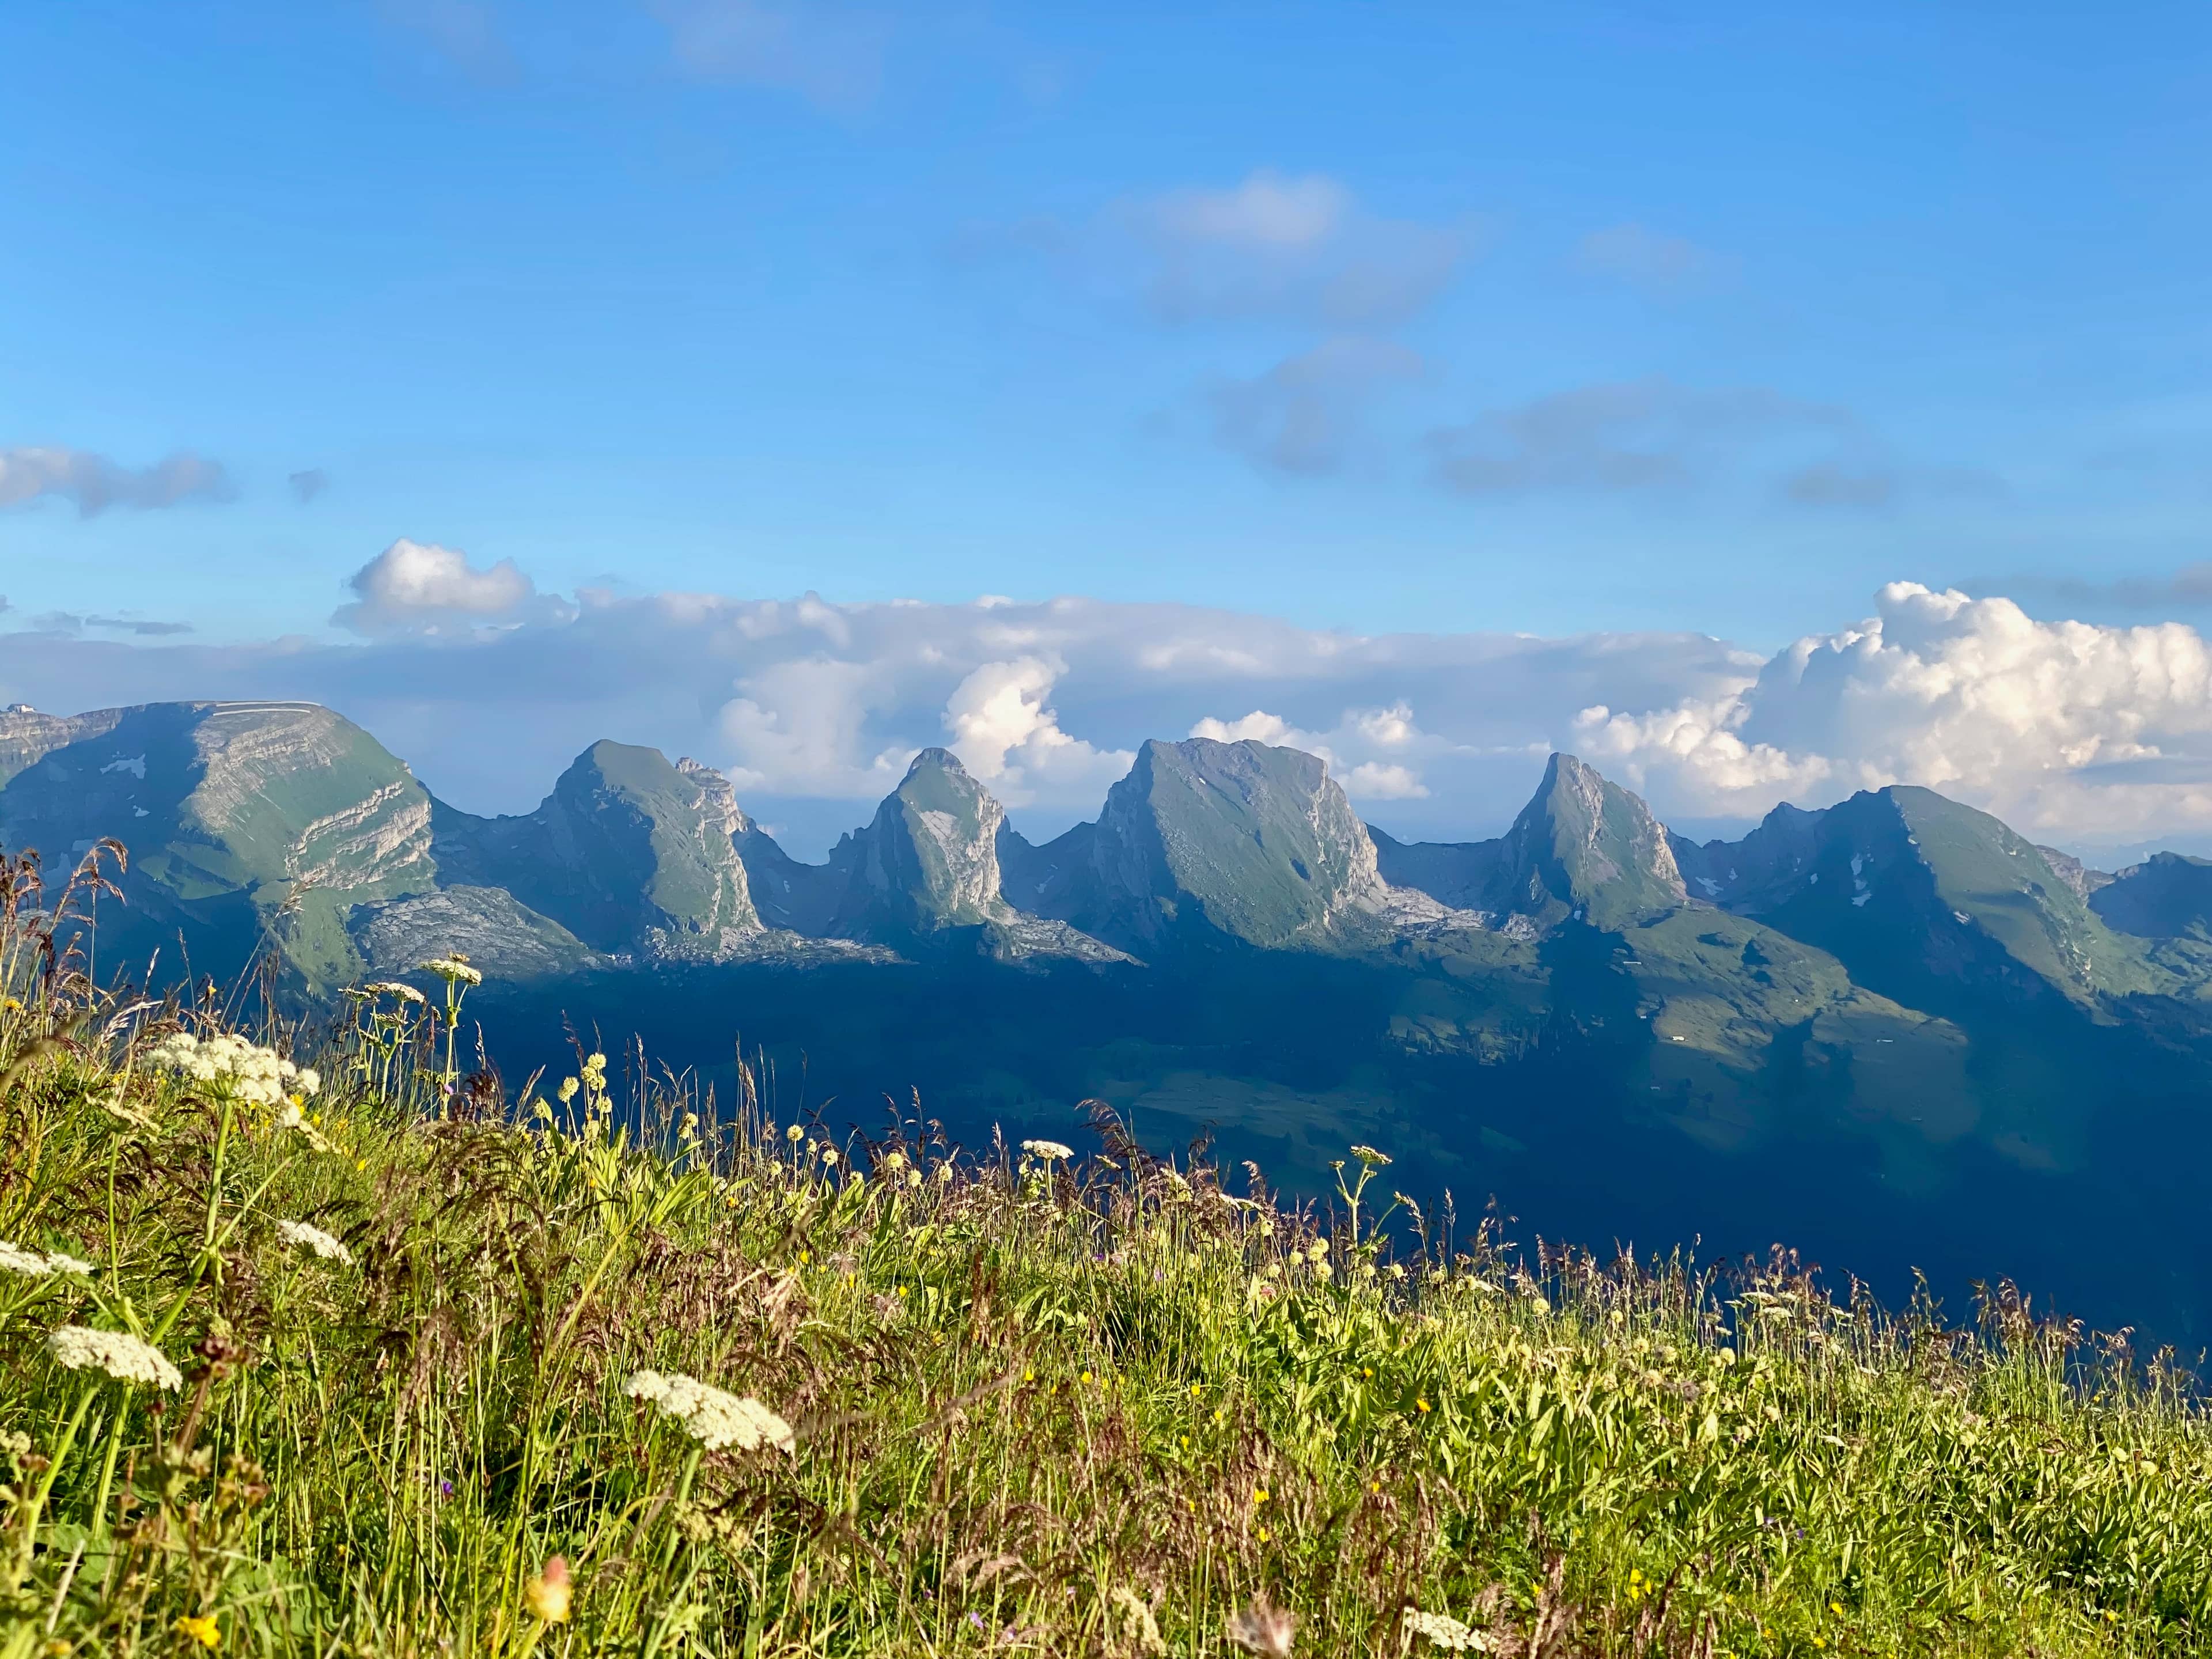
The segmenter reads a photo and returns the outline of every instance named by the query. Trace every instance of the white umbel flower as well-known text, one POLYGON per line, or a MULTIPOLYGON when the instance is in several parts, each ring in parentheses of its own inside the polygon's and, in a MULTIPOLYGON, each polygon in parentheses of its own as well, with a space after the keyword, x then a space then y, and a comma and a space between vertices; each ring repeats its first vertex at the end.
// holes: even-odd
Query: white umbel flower
POLYGON ((93 1265, 61 1252, 42 1253, 21 1248, 7 1241, 0 1241, 0 1271, 27 1277, 41 1277, 56 1273, 87 1276, 96 1271, 93 1265))
POLYGON ((286 1102, 288 1096, 307 1097, 316 1093, 320 1085, 319 1075, 234 1033, 203 1038, 179 1032, 165 1038, 149 1051, 147 1058, 154 1065, 210 1086, 227 1087, 237 1098, 257 1106, 275 1109, 286 1102))
POLYGON ((665 1374, 647 1370, 635 1373, 624 1385, 627 1397, 652 1401, 711 1451, 731 1447, 749 1451, 770 1444, 788 1454, 795 1451, 795 1436, 787 1422, 754 1397, 732 1395, 682 1374, 665 1374))
POLYGON ((0 1242, 0 1270, 25 1277, 42 1277, 52 1271, 46 1258, 39 1252, 23 1249, 11 1243, 0 1242))
POLYGON ((1065 1144, 1046 1139, 1025 1139, 1021 1144, 1022 1151, 1031 1156, 1049 1161, 1058 1160, 1061 1161, 1071 1160, 1073 1156, 1073 1149, 1065 1144))
POLYGON ((69 1325, 52 1331, 46 1340, 47 1351, 58 1364, 71 1370, 98 1369, 116 1380, 130 1382, 149 1382, 170 1392, 181 1388, 182 1374, 158 1349, 130 1334, 69 1325))
POLYGON ((457 953, 450 953, 445 956, 433 958, 420 963, 418 971, 432 974, 451 984, 457 983, 472 987, 481 985, 483 979, 482 972, 471 966, 465 957, 457 953))
POLYGON ((1491 1644, 1487 1635, 1449 1616, 1409 1607, 1406 1611, 1406 1625, 1409 1634, 1424 1638, 1431 1645, 1453 1652, 1467 1651, 1486 1652, 1491 1644))
POLYGON ((276 1224, 276 1230, 282 1239, 289 1245, 310 1250, 318 1256, 350 1266, 354 1261, 353 1255, 343 1243, 325 1231, 307 1223, 280 1219, 276 1224))

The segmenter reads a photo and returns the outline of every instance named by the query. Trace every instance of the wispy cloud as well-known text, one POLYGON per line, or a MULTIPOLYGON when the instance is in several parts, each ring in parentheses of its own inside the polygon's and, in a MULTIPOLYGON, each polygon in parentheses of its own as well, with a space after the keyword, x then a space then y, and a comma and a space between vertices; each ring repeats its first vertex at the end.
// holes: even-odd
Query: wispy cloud
POLYGON ((0 447, 0 509, 27 506, 50 497, 72 501, 81 516, 92 517, 114 506, 150 510, 195 501, 225 501, 234 496, 235 489, 222 465, 188 452, 179 452, 149 467, 131 469, 96 453, 57 447, 0 447))
POLYGON ((1576 263, 1583 269, 1617 279, 1650 293, 1670 296, 1718 281, 1729 273, 1730 261, 1684 237, 1656 231, 1638 222, 1626 222, 1593 231, 1582 239, 1576 250, 1576 263))
POLYGON ((789 91, 824 110, 848 115, 866 109, 875 101, 882 88, 891 30, 889 20, 878 13, 804 0, 787 4, 771 0, 652 0, 650 10, 668 30, 674 61, 684 72, 696 78, 789 91))
POLYGON ((1973 592, 2001 592, 2093 611, 2158 611, 2170 610, 2193 610, 2212 605, 2212 561, 2197 561, 2163 574, 2141 574, 2099 581, 2037 573, 1966 579, 1958 585, 1973 592))
MULTIPOLYGON (((93 629, 123 633, 143 638, 167 638, 194 633, 191 623, 153 620, 130 616, 87 615, 53 610, 29 618, 33 629, 45 633, 76 635, 93 629)), ((9 608, 3 599, 0 599, 0 612, 9 608)))
POLYGON ((1390 341, 1354 336, 1333 338, 1315 348, 1285 359, 1258 376, 1220 383, 1211 391, 1216 441, 1263 470, 1304 477, 1339 471, 1347 459, 1364 407, 1389 386, 1418 379, 1425 367, 1419 354, 1390 341))
POLYGON ((302 505, 309 503, 330 487, 329 474, 320 467, 291 472, 288 477, 288 483, 298 502, 302 505))
POLYGON ((500 7, 492 0, 378 0, 377 11, 386 22, 421 41, 440 59, 472 78, 483 81, 503 81, 514 75, 516 64, 500 7))
POLYGON ((1444 289, 1479 241, 1480 227, 1470 221, 1441 223, 1392 218, 1366 211, 1343 182, 1321 173, 1291 176, 1261 168, 1231 187, 1182 189, 1118 204, 1107 218, 1139 254, 1139 285, 1153 313, 1167 321, 1185 322, 1271 314, 1331 328, 1369 328, 1396 323, 1422 310, 1444 289))
POLYGON ((2000 496, 2006 493, 2005 482, 1996 475, 1980 469, 1918 467, 1880 461, 1843 463, 1825 461, 1806 465, 1784 476, 1780 483, 1781 496, 1791 504, 1807 507, 1877 512, 1891 509, 1912 500, 2000 496))
POLYGON ((1437 476, 1447 487, 1471 495, 1559 489, 1625 494, 1675 487, 1692 482, 1720 453, 1770 442, 1778 436, 1844 433, 1852 425, 1847 411, 1761 387, 1700 389, 1655 379, 1586 386, 1486 412, 1465 424, 1437 429, 1428 440, 1437 476))

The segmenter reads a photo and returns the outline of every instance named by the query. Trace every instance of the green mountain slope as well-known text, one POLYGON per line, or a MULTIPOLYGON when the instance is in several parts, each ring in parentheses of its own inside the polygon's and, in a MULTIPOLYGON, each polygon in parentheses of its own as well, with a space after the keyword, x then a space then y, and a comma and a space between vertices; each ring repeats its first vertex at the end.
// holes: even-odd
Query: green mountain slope
POLYGON ((289 975, 307 990, 329 990, 356 975, 362 964, 344 927, 351 907, 429 890, 437 874, 430 848, 430 799, 402 763, 358 727, 317 705, 290 703, 160 704, 101 713, 29 736, 15 727, 15 754, 28 760, 0 792, 0 842, 40 851, 52 871, 105 836, 123 840, 131 854, 125 908, 102 914, 99 944, 110 963, 159 949, 189 951, 194 969, 222 976, 237 972, 265 938, 277 943, 289 975))
POLYGON ((726 778, 695 763, 672 763, 656 750, 603 741, 590 747, 564 772, 541 807, 529 815, 484 819, 440 805, 434 820, 434 844, 441 869, 449 884, 500 888, 597 951, 661 959, 719 959, 739 951, 765 929, 750 898, 746 872, 732 839, 740 818, 726 778))
POLYGON ((2116 872, 2086 896, 2090 908, 2105 924, 2118 932, 2143 938, 2164 939, 2187 936, 2212 937, 2212 860, 2161 851, 2143 862, 2116 872))
POLYGON ((1861 982, 1926 1007, 2057 995, 2086 1010, 2105 997, 2157 994, 2176 989, 2175 981, 2154 965, 2139 942, 2114 932, 2040 849, 1994 817, 1922 788, 1898 786, 1859 794, 1821 813, 1781 807, 1741 842, 1675 846, 1695 886, 1716 902, 1834 952, 1861 982))

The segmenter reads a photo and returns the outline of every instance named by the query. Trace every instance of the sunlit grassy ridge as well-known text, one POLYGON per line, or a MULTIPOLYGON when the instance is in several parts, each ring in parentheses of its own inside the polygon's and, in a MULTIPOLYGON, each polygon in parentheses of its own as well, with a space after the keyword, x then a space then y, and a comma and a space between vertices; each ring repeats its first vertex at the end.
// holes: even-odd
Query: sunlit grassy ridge
POLYGON ((1111 1130, 1089 1158, 1045 1144, 957 1155, 913 1121, 850 1135, 759 1099, 716 1100, 687 1079, 579 1054, 575 1085, 514 1093, 454 1071, 445 1007, 378 993, 325 1036, 259 1026, 243 1034, 322 1073, 314 1095, 179 1069, 177 1035, 216 1036, 215 1016, 94 992, 42 950, 41 923, 8 912, 1 940, 0 1415, 10 1510, 0 1550, 0 1653, 566 1654, 1352 1654, 1468 1649, 1528 1655, 2200 1652, 2212 1613, 2212 1435, 2177 1381, 1993 1297, 1976 1333, 1832 1301, 1785 1261, 1719 1279, 1683 1267, 1506 1251, 1493 1231, 1389 1206, 1395 1170, 1348 1148, 1339 1200, 1323 1212, 1279 1206, 1245 1173, 1154 1161, 1111 1130), (632 1385, 646 1369, 752 1399, 790 1431, 790 1445, 708 1448, 632 1385), (133 1334, 178 1370, 177 1387, 112 1380, 67 1326, 133 1334))

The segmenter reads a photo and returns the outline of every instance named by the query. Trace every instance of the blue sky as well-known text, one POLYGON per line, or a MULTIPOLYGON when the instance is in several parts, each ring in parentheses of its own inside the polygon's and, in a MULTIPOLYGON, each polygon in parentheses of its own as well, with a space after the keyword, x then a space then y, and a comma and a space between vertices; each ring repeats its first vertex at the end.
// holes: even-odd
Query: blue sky
POLYGON ((1864 616, 1892 579, 2008 597, 2034 618, 2194 624, 2211 599, 2212 328, 2203 282, 2212 241, 2212 15, 2201 7, 1692 6, 787 7, 763 0, 388 0, 388 3, 15 6, 0 16, 0 629, 123 639, 359 643, 331 621, 353 575, 401 537, 522 572, 535 592, 965 602, 981 593, 1193 606, 1361 634, 1711 635, 1759 656, 1864 616))

